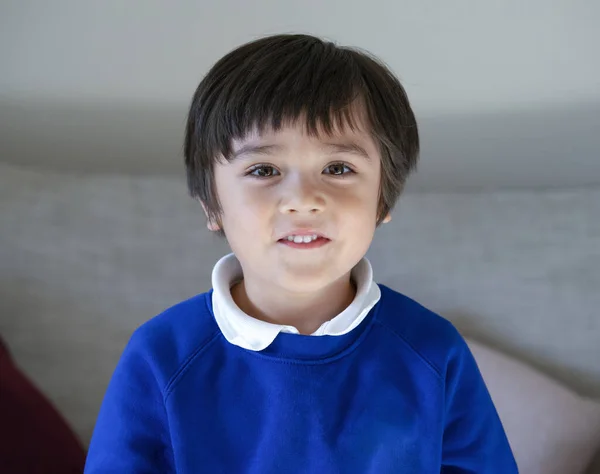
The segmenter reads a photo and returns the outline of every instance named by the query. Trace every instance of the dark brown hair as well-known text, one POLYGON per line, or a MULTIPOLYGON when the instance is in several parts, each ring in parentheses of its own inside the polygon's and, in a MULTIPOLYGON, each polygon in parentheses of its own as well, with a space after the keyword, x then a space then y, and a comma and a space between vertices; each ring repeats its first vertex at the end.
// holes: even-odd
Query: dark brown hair
POLYGON ((419 152, 419 139, 416 121, 404 89, 392 72, 379 60, 368 53, 334 44, 309 35, 284 34, 265 37, 243 45, 228 53, 215 64, 201 81, 193 97, 187 121, 184 150, 187 179, 190 194, 204 204, 210 220, 220 222, 221 209, 214 181, 214 164, 221 156, 228 160, 232 151, 232 140, 242 138, 255 127, 260 131, 271 126, 276 132, 284 125, 302 119, 309 134, 332 133, 336 128, 346 126, 355 127, 356 121, 353 104, 362 103, 369 130, 381 154, 381 170, 380 202, 377 220, 378 225, 392 209, 402 190, 409 173, 415 168, 419 152))

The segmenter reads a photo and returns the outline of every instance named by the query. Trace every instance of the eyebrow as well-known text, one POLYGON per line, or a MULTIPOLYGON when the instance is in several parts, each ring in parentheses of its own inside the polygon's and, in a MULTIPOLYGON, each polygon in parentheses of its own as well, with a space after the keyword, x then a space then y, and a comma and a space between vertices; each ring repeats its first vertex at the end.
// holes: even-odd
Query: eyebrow
MULTIPOLYGON (((237 150, 233 151, 230 158, 230 161, 236 160, 246 155, 264 155, 266 156, 275 154, 283 150, 283 146, 279 145, 268 145, 246 144, 237 150)), ((364 148, 355 143, 327 143, 322 145, 323 149, 332 154, 341 153, 339 154, 347 153, 357 155, 371 162, 371 158, 364 148)))
POLYGON ((233 151, 230 158, 230 162, 245 155, 272 155, 276 153, 281 151, 283 147, 279 145, 266 145, 246 144, 237 150, 233 151))
POLYGON ((323 145, 323 148, 327 149, 331 153, 347 153, 356 155, 364 158, 371 162, 371 158, 364 148, 359 145, 355 143, 328 143, 323 145))

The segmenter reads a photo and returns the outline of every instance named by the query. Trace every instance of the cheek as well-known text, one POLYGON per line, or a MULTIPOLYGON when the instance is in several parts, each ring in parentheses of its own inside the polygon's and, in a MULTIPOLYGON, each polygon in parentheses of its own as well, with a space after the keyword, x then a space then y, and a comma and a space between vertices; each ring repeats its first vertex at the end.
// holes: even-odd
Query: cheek
POLYGON ((379 203, 379 190, 376 182, 373 180, 361 186, 356 188, 356 191, 346 197, 346 203, 343 207, 345 210, 345 215, 343 219, 344 227, 347 229, 348 235, 352 235, 354 241, 357 246, 359 242, 371 242, 376 228, 379 203))
POLYGON ((267 194, 251 187, 242 186, 238 183, 228 183, 227 192, 221 199, 222 211, 222 219, 224 226, 233 229, 242 228, 250 232, 259 226, 263 226, 271 213, 272 205, 271 200, 267 194))
POLYGON ((375 220, 379 201, 379 191, 377 186, 370 183, 363 183, 350 190, 345 190, 337 196, 336 201, 337 206, 344 208, 346 212, 352 215, 357 219, 366 219, 368 215, 372 215, 375 220))

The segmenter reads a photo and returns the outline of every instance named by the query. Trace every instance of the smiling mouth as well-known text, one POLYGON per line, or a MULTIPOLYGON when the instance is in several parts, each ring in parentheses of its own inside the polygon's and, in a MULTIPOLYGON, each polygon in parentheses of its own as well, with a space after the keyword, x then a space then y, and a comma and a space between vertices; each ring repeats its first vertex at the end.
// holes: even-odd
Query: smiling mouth
POLYGON ((280 240, 285 240, 292 241, 296 243, 309 243, 318 239, 320 237, 316 234, 311 234, 313 235, 291 235, 286 237, 280 240))
POLYGON ((331 242, 330 239, 314 234, 310 235, 306 235, 298 236, 292 235, 278 240, 278 243, 292 248, 301 249, 312 249, 321 247, 331 242))

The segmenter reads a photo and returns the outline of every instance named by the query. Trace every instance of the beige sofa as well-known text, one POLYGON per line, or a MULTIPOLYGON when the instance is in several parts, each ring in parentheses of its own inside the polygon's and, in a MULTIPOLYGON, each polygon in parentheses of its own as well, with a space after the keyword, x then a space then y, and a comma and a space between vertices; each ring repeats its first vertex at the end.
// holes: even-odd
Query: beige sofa
MULTIPOLYGON (((600 189, 586 188, 549 192, 508 191, 476 194, 405 194, 396 210, 391 224, 379 230, 369 254, 379 281, 408 294, 451 320, 467 336, 498 407, 523 473, 577 473, 600 446, 600 404, 591 400, 600 396, 600 189), (505 357, 511 354, 528 365, 505 357)), ((72 173, 40 167, 25 167, 0 163, 0 253, 2 268, 0 332, 23 368, 64 414, 84 442, 88 443, 104 390, 126 341, 136 327, 171 304, 208 289, 211 265, 228 250, 226 244, 208 233, 199 207, 187 197, 183 176, 156 176, 72 173)))

